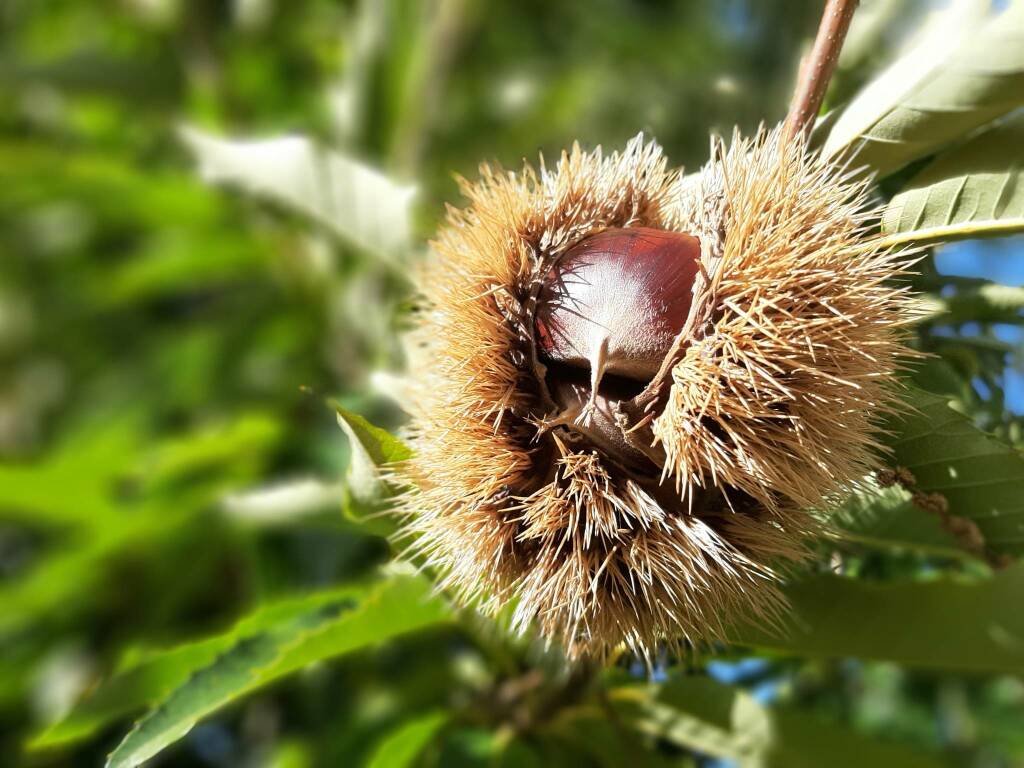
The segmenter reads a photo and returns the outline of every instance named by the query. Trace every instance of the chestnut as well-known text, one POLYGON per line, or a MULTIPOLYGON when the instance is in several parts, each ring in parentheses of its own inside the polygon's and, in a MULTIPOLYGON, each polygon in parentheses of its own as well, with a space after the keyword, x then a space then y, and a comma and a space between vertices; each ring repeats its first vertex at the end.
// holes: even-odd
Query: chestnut
POLYGON ((611 375, 604 377, 597 392, 591 391, 586 371, 555 363, 549 369, 547 378, 552 398, 561 410, 557 416, 544 425, 549 429, 555 426, 566 426, 585 438, 608 457, 614 457, 622 464, 633 467, 650 469, 651 452, 645 452, 644 447, 628 439, 618 424, 616 412, 621 403, 630 399, 639 391, 640 386, 630 380, 611 375))
POLYGON ((542 360, 590 370, 589 400, 581 415, 584 421, 592 412, 603 376, 607 373, 645 383, 652 379, 686 322, 692 299, 693 283, 699 269, 701 248, 698 238, 686 233, 641 227, 607 229, 586 238, 566 251, 546 276, 539 295, 535 324, 537 348, 542 360))

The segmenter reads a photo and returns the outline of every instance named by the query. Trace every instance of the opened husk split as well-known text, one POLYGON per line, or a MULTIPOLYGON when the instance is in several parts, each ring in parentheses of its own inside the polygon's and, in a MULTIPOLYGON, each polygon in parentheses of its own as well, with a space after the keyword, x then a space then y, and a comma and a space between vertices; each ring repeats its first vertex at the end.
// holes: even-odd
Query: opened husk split
POLYGON ((554 167, 511 174, 484 166, 478 182, 462 184, 468 207, 451 211, 420 277, 424 303, 411 345, 413 458, 400 468, 414 489, 402 499, 409 551, 439 570, 442 586, 494 613, 514 602, 514 623, 561 642, 571 656, 603 655, 623 643, 648 657, 659 644, 725 638, 738 621, 775 621, 784 605, 777 587, 780 569, 805 557, 806 541, 822 529, 816 510, 828 507, 877 465, 876 422, 895 402, 891 380, 903 350, 900 327, 912 314, 910 299, 897 280, 907 257, 880 246, 865 184, 774 131, 712 144, 712 158, 699 174, 683 176, 669 169, 658 145, 637 139, 610 157, 573 148, 554 167), (651 229, 655 254, 634 280, 629 245, 651 229), (613 258, 622 289, 598 289, 602 263, 613 258), (565 317, 566 341, 553 340, 551 316, 565 317))

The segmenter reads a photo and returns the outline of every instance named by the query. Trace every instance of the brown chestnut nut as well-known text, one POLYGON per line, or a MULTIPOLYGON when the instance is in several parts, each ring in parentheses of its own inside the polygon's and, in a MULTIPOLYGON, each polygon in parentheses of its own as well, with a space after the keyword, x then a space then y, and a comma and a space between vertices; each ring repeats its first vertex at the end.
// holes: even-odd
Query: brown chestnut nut
POLYGON ((685 233, 641 227, 607 229, 584 239, 566 252, 548 275, 540 293, 535 325, 538 350, 542 359, 590 370, 591 407, 605 372, 643 382, 651 381, 684 325, 691 306, 693 282, 699 270, 700 242, 696 237, 685 233))
POLYGON ((584 436, 607 456, 613 457, 627 466, 650 468, 650 454, 645 452, 641 446, 630 442, 616 421, 616 409, 620 403, 633 397, 639 389, 633 382, 614 376, 605 377, 597 393, 592 393, 589 386, 587 372, 555 364, 549 370, 548 380, 552 397, 561 410, 558 416, 545 424, 549 428, 560 425, 571 426, 572 430, 584 436))

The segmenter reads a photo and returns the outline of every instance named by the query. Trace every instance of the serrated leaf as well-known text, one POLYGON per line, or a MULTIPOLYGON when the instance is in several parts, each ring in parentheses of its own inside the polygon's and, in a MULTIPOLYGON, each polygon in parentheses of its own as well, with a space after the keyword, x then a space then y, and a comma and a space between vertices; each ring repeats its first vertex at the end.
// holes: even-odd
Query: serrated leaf
POLYGON ((195 671, 185 684, 176 690, 132 730, 110 757, 108 766, 137 766, 188 733, 200 718, 257 686, 264 669, 271 666, 280 654, 282 646, 294 641, 306 631, 313 630, 353 609, 354 601, 338 601, 313 612, 301 614, 289 621, 268 628, 265 632, 241 639, 211 663, 195 671))
MULTIPOLYGON (((957 239, 1007 235, 1024 230, 1024 118, 1016 118, 987 131, 964 144, 941 155, 913 178, 888 204, 882 217, 882 231, 888 244, 927 244, 957 239)), ((1024 39, 1020 49, 1024 53, 1024 39)))
POLYGON ((911 494, 898 486, 883 488, 872 485, 861 490, 846 501, 837 514, 834 523, 841 539, 877 548, 910 550, 929 555, 957 558, 970 556, 949 532, 944 529, 938 516, 925 513, 911 503, 911 494))
POLYGON ((343 587, 294 598, 286 598, 263 606, 241 620, 224 633, 169 649, 134 649, 126 655, 113 675, 74 707, 63 719, 34 736, 27 746, 34 750, 57 747, 87 738, 111 722, 141 709, 148 703, 159 700, 187 681, 192 674, 210 664, 244 638, 256 636, 280 623, 286 623, 304 614, 314 612, 326 604, 336 601, 362 599, 366 591, 356 587, 343 587))
POLYGON ((944 762, 928 754, 905 746, 879 742, 809 714, 781 707, 765 708, 745 691, 718 683, 706 677, 684 677, 671 680, 663 686, 629 686, 616 689, 610 694, 616 708, 638 731, 685 748, 748 765, 766 768, 804 768, 827 765, 831 768, 860 768, 865 765, 881 768, 938 768, 944 762))
POLYGON ((916 667, 974 672, 1024 673, 1024 612, 1019 610, 1020 595, 1024 593, 1024 565, 1018 564, 986 578, 968 582, 945 578, 927 582, 875 583, 827 574, 808 576, 786 585, 783 591, 791 606, 780 628, 751 624, 738 626, 729 632, 729 637, 738 644, 773 650, 784 654, 822 658, 855 657, 896 662, 916 667))
POLYGON ((406 722, 387 735, 376 748, 368 764, 368 768, 407 768, 431 741, 439 730, 445 725, 448 719, 448 714, 444 712, 432 712, 406 722))
POLYGON ((199 159, 201 176, 209 182, 235 184, 250 192, 273 200, 312 218, 346 240, 377 254, 395 258, 409 249, 411 240, 411 205, 415 192, 414 187, 399 184, 373 168, 337 152, 319 147, 307 138, 292 136, 260 140, 232 140, 217 138, 190 126, 180 130, 183 140, 199 159))
POLYGON ((1018 0, 996 17, 983 18, 990 4, 969 0, 956 3, 931 25, 916 45, 871 83, 842 110, 824 141, 823 154, 827 157, 849 157, 853 166, 865 166, 882 176, 927 155, 1024 104, 1024 5, 1018 0))
MULTIPOLYGON (((911 491, 942 494, 948 504, 948 514, 973 520, 981 533, 988 554, 1020 555, 1024 550, 1024 502, 1017 490, 1024 481, 1024 456, 1017 449, 981 431, 963 415, 949 407, 950 398, 913 388, 909 389, 907 412, 889 419, 886 430, 893 453, 888 458, 890 469, 905 468, 915 479, 910 491, 898 485, 882 489, 872 481, 849 498, 835 514, 833 522, 843 540, 874 547, 908 549, 927 555, 958 558, 977 556, 974 547, 966 547, 945 526, 942 516, 913 504, 911 491)), ((955 393, 961 381, 941 365, 931 365, 917 373, 955 393)))
POLYGON ((433 592, 433 588, 425 578, 404 573, 393 576, 369 593, 357 610, 348 618, 324 625, 320 630, 307 634, 286 649, 269 674, 277 677, 316 662, 410 631, 445 621, 449 618, 446 603, 433 592))
POLYGON ((915 478, 915 487, 924 492, 941 494, 949 504, 949 513, 970 519, 978 526, 988 548, 994 552, 1018 555, 1024 553, 1024 496, 1020 490, 1024 485, 1024 456, 1013 447, 981 431, 966 417, 948 407, 948 398, 913 389, 909 401, 914 409, 892 420, 886 427, 893 432, 889 441, 895 463, 910 470, 915 478))
POLYGON ((443 604, 431 591, 426 581, 415 576, 394 576, 377 585, 360 600, 342 597, 273 625, 259 633, 242 638, 211 663, 193 672, 187 681, 161 700, 153 710, 136 724, 107 760, 109 768, 125 768, 139 765, 187 733, 200 719, 255 689, 318 661, 334 657, 444 620, 447 615, 443 604))

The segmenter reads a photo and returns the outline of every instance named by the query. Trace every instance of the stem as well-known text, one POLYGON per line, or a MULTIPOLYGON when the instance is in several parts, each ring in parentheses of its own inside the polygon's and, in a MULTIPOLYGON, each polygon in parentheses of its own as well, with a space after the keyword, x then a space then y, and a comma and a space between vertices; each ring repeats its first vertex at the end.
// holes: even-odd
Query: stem
POLYGON ((852 18, 859 0, 827 0, 820 25, 810 54, 800 67, 797 86, 786 118, 783 136, 786 141, 807 133, 819 111, 833 73, 852 18))

